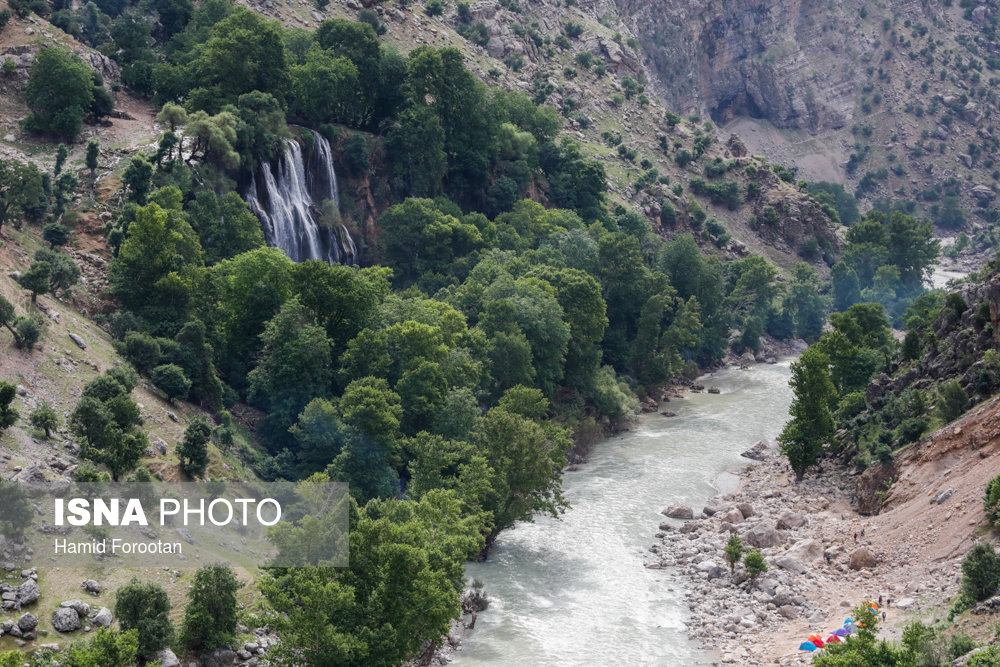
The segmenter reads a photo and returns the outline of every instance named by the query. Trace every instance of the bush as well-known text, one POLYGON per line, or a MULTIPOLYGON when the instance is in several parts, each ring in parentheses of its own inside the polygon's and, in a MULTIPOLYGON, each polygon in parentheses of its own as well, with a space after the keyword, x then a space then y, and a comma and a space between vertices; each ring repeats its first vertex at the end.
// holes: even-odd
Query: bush
POLYGON ((751 581, 755 581, 760 575, 767 572, 768 568, 765 559, 759 549, 754 549, 747 552, 744 558, 744 565, 751 581))
POLYGON ((16 345, 21 349, 32 351, 40 338, 42 331, 41 327, 35 319, 27 316, 19 316, 14 323, 14 328, 17 333, 17 338, 16 345))
POLYGON ((440 0, 427 0, 424 6, 425 12, 428 16, 439 16, 443 14, 444 10, 444 6, 440 0))
POLYGON ((994 595, 1000 585, 1000 556, 995 551, 992 545, 987 542, 979 542, 972 547, 963 560, 962 565, 962 592, 973 600, 978 601, 984 600, 994 595))

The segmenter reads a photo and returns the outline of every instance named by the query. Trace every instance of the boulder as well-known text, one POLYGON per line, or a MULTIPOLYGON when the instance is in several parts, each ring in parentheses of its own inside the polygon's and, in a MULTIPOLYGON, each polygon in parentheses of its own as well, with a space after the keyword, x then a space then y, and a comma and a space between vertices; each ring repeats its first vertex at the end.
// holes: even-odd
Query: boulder
POLYGON ((933 498, 932 503, 941 504, 952 496, 955 491, 952 487, 937 493, 933 498))
POLYGON ((234 661, 236 657, 235 652, 227 648, 223 648, 215 650, 211 653, 202 656, 202 660, 204 667, 232 667, 234 661))
POLYGON ((75 609, 68 607, 60 607, 53 612, 52 620, 52 624, 55 630, 64 633, 72 632, 81 628, 80 618, 75 609))
POLYGON ((805 539, 797 542, 782 555, 792 558, 808 566, 823 560, 824 556, 824 552, 823 545, 816 540, 810 539, 805 539))
POLYGON ((797 618, 799 615, 799 611, 797 607, 790 605, 785 605, 777 608, 777 613, 784 618, 790 620, 797 618))
POLYGON ((849 564, 850 569, 854 570, 869 569, 873 568, 877 565, 877 561, 874 555, 867 547, 860 547, 851 553, 849 564))
POLYGON ((15 592, 18 605, 23 606, 35 603, 41 597, 41 590, 37 582, 33 579, 27 579, 17 587, 15 592))
POLYGON ((75 599, 62 602, 60 606, 64 608, 72 608, 81 617, 87 617, 90 613, 90 605, 81 600, 75 599))
POLYGON ((155 660, 163 667, 180 667, 181 663, 175 654, 167 647, 155 655, 155 660))
POLYGON ((694 515, 692 508, 684 505, 673 505, 662 511, 662 513, 668 517, 682 519, 693 519, 694 515))
POLYGON ((83 339, 78 335, 74 333, 69 333, 69 338, 79 347, 84 350, 87 350, 87 345, 83 339))
POLYGON ((82 582, 81 587, 85 592, 90 593, 94 595, 99 595, 101 592, 101 586, 96 581, 88 579, 82 582))
POLYGON ((727 523, 734 524, 742 522, 745 517, 738 508, 732 506, 728 511, 721 515, 722 521, 727 523))
POLYGON ((749 518, 755 516, 756 512, 751 504, 746 502, 743 502, 736 505, 736 507, 740 512, 744 518, 749 518))
POLYGON ((763 521, 745 532, 742 536, 744 543, 752 547, 761 548, 767 548, 776 546, 780 543, 781 538, 773 522, 769 521, 763 521))
POLYGON ((770 455, 771 450, 767 443, 762 440, 740 454, 741 456, 752 460, 762 461, 770 455))
POLYGON ((796 559, 786 555, 784 555, 775 559, 775 564, 785 570, 798 574, 804 574, 808 569, 800 562, 796 559))
POLYGON ((802 514, 788 510, 787 510, 782 513, 777 522, 777 528, 784 530, 799 528, 807 524, 807 520, 802 514))
POLYGON ((30 613, 25 613, 17 620, 17 625, 22 632, 29 632, 34 630, 37 628, 38 620, 36 616, 30 613))
POLYGON ((709 503, 703 508, 702 512, 706 517, 710 517, 720 512, 724 512, 726 508, 724 505, 709 503))
POLYGON ((110 610, 102 606, 92 620, 93 625, 100 627, 110 627, 113 620, 113 616, 110 610))
POLYGON ((902 610, 908 609, 914 606, 916 602, 913 598, 907 597, 908 598, 903 598, 895 602, 894 606, 902 610))

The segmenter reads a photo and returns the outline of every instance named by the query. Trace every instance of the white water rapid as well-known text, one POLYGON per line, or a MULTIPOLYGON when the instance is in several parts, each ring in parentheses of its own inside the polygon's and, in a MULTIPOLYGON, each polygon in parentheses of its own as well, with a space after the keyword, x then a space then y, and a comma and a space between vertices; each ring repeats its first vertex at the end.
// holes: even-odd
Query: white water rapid
POLYGON ((726 369, 702 380, 706 386, 719 386, 721 394, 694 394, 660 406, 676 413, 677 417, 647 416, 630 432, 597 444, 585 465, 564 475, 564 492, 573 507, 559 520, 540 518, 534 523, 522 523, 500 535, 487 562, 467 566, 467 576, 483 580, 490 603, 453 657, 452 667, 646 666, 683 667, 708 664, 719 658, 701 650, 686 637, 684 585, 670 569, 644 569, 663 508, 679 503, 692 506, 698 514, 705 501, 716 492, 712 485, 719 475, 749 462, 738 455, 762 438, 772 443, 784 424, 791 398, 789 359, 775 365, 759 365, 746 370, 726 369))

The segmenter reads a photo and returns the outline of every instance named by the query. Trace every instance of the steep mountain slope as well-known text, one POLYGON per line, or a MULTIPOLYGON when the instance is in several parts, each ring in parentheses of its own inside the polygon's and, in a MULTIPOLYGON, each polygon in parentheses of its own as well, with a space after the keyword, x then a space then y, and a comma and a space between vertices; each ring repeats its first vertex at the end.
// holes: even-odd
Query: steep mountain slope
POLYGON ((996 240, 988 226, 997 220, 994 203, 998 175, 991 153, 996 147, 994 119, 997 110, 995 38, 995 6, 906 0, 879 3, 856 0, 841 3, 783 0, 752 3, 700 2, 637 2, 621 0, 618 5, 643 44, 656 92, 682 112, 709 115, 726 130, 738 131, 751 149, 799 167, 802 178, 842 182, 870 201, 889 196, 930 216, 945 230, 966 228, 959 211, 976 213, 969 221, 982 228, 981 242, 992 247, 996 240))

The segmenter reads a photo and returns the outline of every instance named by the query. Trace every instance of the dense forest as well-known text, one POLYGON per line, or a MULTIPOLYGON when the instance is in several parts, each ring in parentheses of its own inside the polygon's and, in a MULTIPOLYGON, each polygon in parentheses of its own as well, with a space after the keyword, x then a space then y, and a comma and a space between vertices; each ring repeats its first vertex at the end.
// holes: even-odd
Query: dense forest
MULTIPOLYGON (((48 13, 53 24, 118 61, 126 88, 153 101, 163 128, 155 152, 133 156, 121 172, 123 202, 107 225, 110 311, 97 316, 127 362, 88 383, 68 421, 89 463, 76 469, 76 480, 150 479, 140 462, 148 443, 132 392, 141 380, 205 410, 214 420, 192 422, 177 450, 186 476, 205 477, 208 443, 237 451, 263 480, 346 481, 351 487, 351 567, 270 570, 259 583, 283 639, 274 664, 393 665, 415 655, 447 632, 465 587, 463 563, 486 552, 498 533, 541 512, 557 515, 566 507, 559 479, 571 450, 627 425, 640 399, 674 378, 692 379, 728 355, 760 350, 762 336, 818 342, 797 364, 798 414, 809 416, 811 432, 794 419, 782 440, 798 472, 813 464, 837 425, 857 432, 861 457, 885 457, 885 427, 917 432, 911 420, 876 428, 864 415, 864 386, 897 357, 887 329, 890 321, 925 327, 931 297, 921 296, 925 275, 938 250, 930 224, 899 211, 859 214, 842 189, 813 188, 831 216, 852 224, 828 282, 803 262, 784 277, 760 255, 728 261, 703 254, 691 233, 665 240, 642 214, 608 203, 606 169, 563 133, 561 112, 522 93, 485 87, 465 66, 460 50, 423 46, 405 55, 380 42, 378 20, 327 19, 317 30, 290 29, 226 0, 157 0, 135 4, 117 0, 48 6, 12 3, 14 11, 48 13), (314 131, 336 146, 350 177, 366 177, 385 207, 361 266, 292 260, 266 243, 260 222, 241 195, 255 170, 277 158, 290 139, 307 154, 316 149, 314 131), (239 422, 232 413, 247 406, 256 418, 239 422), (252 443, 240 433, 253 426, 252 443)), ((53 173, 10 160, 0 162, 0 224, 37 226, 50 247, 40 249, 18 282, 32 296, 62 292, 78 282, 80 269, 59 249, 69 241, 72 197, 82 184, 58 159, 53 173)), ((111 113, 110 95, 102 79, 68 49, 41 48, 23 96, 32 110, 24 129, 70 143, 89 122, 111 113)), ((164 623, 99 634, 69 657, 69 665, 107 664, 109 651, 147 661, 173 637, 164 623)), ((194 651, 220 646, 229 635, 199 636, 196 630, 216 589, 232 597, 235 584, 223 573, 206 571, 188 610, 187 645, 194 651)), ((44 332, 0 295, 0 321, 27 355, 44 332)), ((86 151, 92 178, 99 157, 96 140, 86 151)), ((340 212, 327 206, 323 218, 340 222, 340 212)), ((137 600, 159 599, 153 590, 135 593, 137 600)), ((54 424, 47 412, 36 423, 54 424)))

